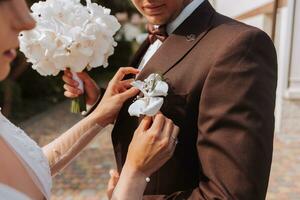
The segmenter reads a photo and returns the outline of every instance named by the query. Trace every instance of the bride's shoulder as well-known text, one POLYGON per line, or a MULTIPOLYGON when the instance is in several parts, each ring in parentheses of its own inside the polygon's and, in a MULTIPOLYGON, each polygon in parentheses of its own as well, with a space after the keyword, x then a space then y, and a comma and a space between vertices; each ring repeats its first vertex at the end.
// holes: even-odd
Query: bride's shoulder
POLYGON ((51 189, 52 183, 50 167, 48 161, 43 152, 41 147, 33 140, 20 128, 16 126, 12 123, 5 117, 0 113, 0 136, 5 143, 8 144, 9 148, 13 149, 15 154, 22 162, 24 166, 30 170, 34 174, 33 179, 37 179, 37 181, 41 183, 42 193, 50 200, 51 189))
POLYGON ((0 200, 14 199, 15 200, 29 200, 31 199, 24 194, 18 191, 13 188, 8 186, 1 183, 0 184, 0 200))

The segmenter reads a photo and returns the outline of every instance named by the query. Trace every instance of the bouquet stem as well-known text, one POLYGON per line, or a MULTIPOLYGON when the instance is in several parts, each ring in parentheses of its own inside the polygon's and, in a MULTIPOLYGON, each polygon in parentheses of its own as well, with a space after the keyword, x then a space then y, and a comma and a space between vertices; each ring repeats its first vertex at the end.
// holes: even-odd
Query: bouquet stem
POLYGON ((77 98, 72 100, 71 105, 71 113, 77 114, 82 112, 86 111, 86 103, 84 95, 81 95, 81 96, 77 98))
MULTIPOLYGON (((76 114, 81 113, 87 110, 86 108, 86 104, 85 95, 83 94, 77 98, 73 100, 72 99, 71 108, 71 113, 75 113, 76 114)), ((79 85, 78 87, 84 94, 84 85, 83 81, 79 78, 76 72, 71 72, 73 77, 73 80, 77 81, 79 85)))

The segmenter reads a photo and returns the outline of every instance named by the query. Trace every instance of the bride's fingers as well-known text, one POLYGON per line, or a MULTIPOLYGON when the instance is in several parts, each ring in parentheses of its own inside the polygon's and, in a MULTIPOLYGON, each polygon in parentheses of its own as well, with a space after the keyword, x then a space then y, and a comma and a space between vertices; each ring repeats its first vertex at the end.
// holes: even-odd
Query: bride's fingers
POLYGON ((180 132, 180 128, 176 125, 174 125, 173 132, 171 137, 174 139, 174 138, 178 138, 179 132, 180 132))
POLYGON ((68 69, 67 68, 64 72, 64 75, 69 76, 67 77, 72 77, 72 74, 70 70, 68 69))
POLYGON ((120 82, 120 85, 124 86, 126 88, 131 88, 132 87, 131 83, 134 82, 134 79, 127 79, 129 80, 124 80, 120 82))
POLYGON ((162 137, 164 137, 168 139, 170 139, 170 138, 172 135, 174 128, 174 123, 172 122, 173 121, 167 118, 162 132, 162 137))
POLYGON ((72 93, 68 91, 66 91, 64 92, 64 96, 65 96, 69 98, 77 98, 79 95, 72 93))
POLYGON ((113 170, 112 169, 109 173, 111 178, 110 179, 108 183, 107 191, 107 195, 109 199, 111 198, 114 190, 117 184, 119 179, 119 175, 117 171, 113 170))
POLYGON ((178 136, 180 132, 180 128, 176 125, 174 127, 172 136, 176 138, 178 138, 178 136))
POLYGON ((120 85, 118 89, 119 93, 122 93, 126 91, 127 89, 127 88, 121 85, 121 87, 120 85))
POLYGON ((82 94, 82 91, 80 89, 72 87, 66 84, 63 85, 65 86, 63 86, 65 90, 76 95, 78 95, 82 94))
POLYGON ((91 78, 87 72, 79 72, 81 73, 77 73, 78 77, 83 81, 85 85, 93 85, 94 84, 94 80, 92 79, 91 78))
POLYGON ((139 93, 139 90, 137 88, 133 88, 133 87, 129 89, 124 92, 119 94, 122 101, 125 101, 130 98, 133 97, 139 93))
POLYGON ((152 117, 146 116, 142 119, 142 120, 139 126, 136 131, 137 134, 141 132, 147 131, 151 126, 152 122, 152 117))
POLYGON ((178 135, 180 130, 178 126, 174 125, 174 126, 171 137, 169 140, 170 140, 169 143, 168 149, 170 150, 170 156, 172 156, 176 148, 178 141, 178 135))
POLYGON ((62 75, 64 76, 62 78, 64 82, 71 86, 75 88, 77 88, 79 84, 78 82, 72 79, 73 78, 66 75, 62 75))
POLYGON ((123 80, 124 77, 129 74, 137 74, 141 71, 132 67, 123 67, 119 69, 111 81, 112 83, 116 83, 123 80))

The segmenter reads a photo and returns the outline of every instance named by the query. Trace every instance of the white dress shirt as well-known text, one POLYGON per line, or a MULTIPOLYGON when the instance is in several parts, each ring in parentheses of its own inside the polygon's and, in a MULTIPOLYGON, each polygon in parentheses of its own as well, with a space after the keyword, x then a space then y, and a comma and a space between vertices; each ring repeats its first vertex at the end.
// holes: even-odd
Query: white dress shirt
MULTIPOLYGON (((168 35, 171 35, 187 18, 205 1, 203 0, 194 0, 186 6, 174 21, 173 21, 167 25, 167 31, 168 35)), ((152 44, 150 45, 148 49, 140 63, 139 67, 137 68, 140 70, 142 70, 151 58, 160 47, 162 44, 163 43, 159 40, 157 40, 152 44)))

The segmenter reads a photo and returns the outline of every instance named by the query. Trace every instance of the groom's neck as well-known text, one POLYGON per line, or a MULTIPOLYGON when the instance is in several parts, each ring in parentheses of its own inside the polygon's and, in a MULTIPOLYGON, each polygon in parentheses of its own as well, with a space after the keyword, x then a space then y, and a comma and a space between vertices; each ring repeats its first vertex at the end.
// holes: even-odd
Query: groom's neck
POLYGON ((182 6, 178 12, 174 14, 175 15, 171 17, 165 24, 168 24, 175 20, 181 13, 185 8, 185 7, 189 5, 193 0, 185 0, 182 5, 182 6))

